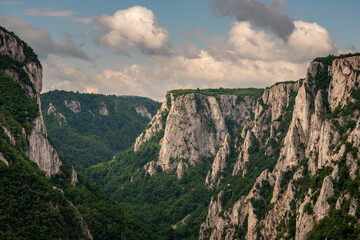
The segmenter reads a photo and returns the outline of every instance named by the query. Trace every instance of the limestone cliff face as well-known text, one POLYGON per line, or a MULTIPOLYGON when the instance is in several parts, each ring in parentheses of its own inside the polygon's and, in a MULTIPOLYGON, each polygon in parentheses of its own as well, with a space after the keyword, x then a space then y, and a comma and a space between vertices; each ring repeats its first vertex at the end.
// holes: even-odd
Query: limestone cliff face
POLYGON ((213 158, 218 154, 217 160, 212 171, 212 179, 214 179, 219 171, 224 170, 226 155, 229 155, 229 147, 225 140, 230 141, 229 130, 226 121, 233 121, 241 128, 250 122, 251 116, 255 108, 256 99, 252 96, 246 96, 243 98, 233 95, 208 96, 196 93, 174 96, 174 94, 168 94, 163 103, 161 108, 151 121, 147 130, 137 138, 134 148, 134 152, 140 148, 141 144, 148 140, 162 129, 164 131, 164 135, 161 141, 161 146, 158 161, 147 164, 146 168, 151 175, 155 173, 153 170, 155 166, 159 166, 165 171, 177 168, 182 173, 184 166, 191 165, 201 162, 203 158, 213 158))
MULTIPOLYGON (((358 174, 359 143, 359 111, 357 107, 353 112, 342 113, 348 104, 359 103, 352 93, 359 88, 360 78, 358 72, 360 61, 359 55, 336 59, 328 66, 321 62, 315 61, 310 64, 306 79, 297 83, 280 86, 276 85, 265 91, 262 97, 263 105, 257 103, 253 125, 249 130, 255 136, 251 137, 249 133, 243 134, 244 141, 241 147, 238 161, 234 166, 233 176, 246 166, 244 162, 250 161, 248 151, 255 137, 266 146, 267 141, 280 136, 276 131, 280 124, 277 119, 283 115, 289 103, 289 88, 296 90, 296 95, 289 125, 286 134, 281 142, 282 146, 276 163, 272 171, 264 170, 257 179, 253 187, 246 196, 243 196, 220 216, 219 211, 210 207, 206 221, 202 225, 200 232, 200 239, 223 239, 233 239, 236 226, 243 226, 245 217, 247 216, 247 228, 246 239, 256 239, 260 235, 266 239, 274 239, 278 236, 290 236, 295 239, 307 239, 309 233, 317 223, 329 214, 330 205, 328 199, 334 196, 334 182, 338 181, 339 162, 345 161, 350 179, 355 180, 358 174), (264 179, 269 182, 272 187, 271 201, 272 207, 259 219, 253 217, 253 207, 249 199, 261 199, 255 186, 264 179), (309 178, 318 176, 318 171, 325 171, 325 169, 331 170, 318 188, 304 189, 306 195, 304 199, 297 197, 301 188, 296 182, 305 178, 304 173, 309 173, 309 178), (296 231, 292 233, 283 228, 294 218, 296 231), (345 126, 342 137, 336 122, 345 126), (348 153, 345 142, 349 148, 355 149, 352 154, 348 153), (336 109, 342 114, 328 114, 336 109), (264 104, 271 105, 264 112, 264 104), (216 222, 223 222, 222 226, 212 224, 216 222), (350 121, 354 122, 352 127, 348 127, 350 121), (262 117, 268 121, 260 121, 262 117), (270 130, 269 135, 263 133, 270 130)), ((352 206, 357 200, 348 196, 352 206)), ((210 205, 214 204, 213 199, 210 205)))
POLYGON ((160 142, 161 147, 157 161, 148 162, 144 167, 150 175, 156 174, 160 166, 163 171, 175 170, 179 179, 193 165, 199 164, 205 159, 211 159, 211 166, 205 180, 206 186, 218 193, 211 198, 206 219, 201 225, 199 235, 200 239, 273 239, 278 238, 307 239, 314 226, 330 214, 332 208, 343 209, 346 201, 350 207, 346 210, 350 216, 356 216, 359 199, 343 188, 339 189, 340 179, 349 176, 348 181, 357 181, 359 174, 358 160, 360 156, 360 89, 360 55, 351 55, 316 60, 310 63, 305 78, 298 81, 277 84, 264 90, 260 98, 249 95, 242 97, 230 94, 206 95, 195 91, 185 94, 168 93, 159 112, 154 116, 145 132, 137 138, 134 149, 138 150, 144 142, 161 132, 163 136, 160 142), (246 189, 239 189, 231 183, 243 183, 246 189), (228 184, 221 184, 226 180, 228 184))
POLYGON ((19 74, 10 68, 0 69, 7 75, 17 81, 28 91, 28 95, 36 99, 39 106, 39 113, 38 117, 34 119, 31 134, 25 133, 25 135, 29 142, 29 147, 26 153, 30 159, 38 164, 39 168, 43 170, 50 176, 59 172, 62 164, 60 159, 56 151, 47 138, 47 133, 41 111, 40 93, 42 88, 42 67, 38 60, 29 60, 25 54, 26 44, 12 35, 0 29, 0 54, 7 55, 14 60, 23 63, 22 71, 24 70, 30 82, 26 82, 20 78, 19 74))
POLYGON ((141 105, 135 108, 137 114, 141 115, 140 116, 149 118, 150 121, 152 118, 151 114, 149 112, 145 106, 141 105))
POLYGON ((141 145, 152 137, 156 135, 159 131, 164 129, 164 115, 168 113, 169 109, 167 105, 167 101, 166 98, 165 98, 160 109, 159 109, 157 113, 152 119, 149 124, 147 129, 137 137, 135 142, 134 149, 135 152, 139 149, 141 145))

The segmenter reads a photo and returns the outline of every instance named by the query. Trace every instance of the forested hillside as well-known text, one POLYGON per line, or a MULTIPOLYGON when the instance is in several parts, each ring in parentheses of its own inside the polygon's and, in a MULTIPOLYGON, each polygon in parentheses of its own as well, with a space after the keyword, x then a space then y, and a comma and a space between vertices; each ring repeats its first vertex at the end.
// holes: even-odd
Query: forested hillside
MULTIPOLYGON (((191 164, 188 156, 170 159, 170 168, 166 169, 164 165, 153 166, 151 162, 158 161, 161 147, 161 140, 164 141, 166 130, 175 127, 169 120, 175 117, 179 122, 181 131, 197 132, 205 138, 208 132, 216 133, 215 116, 210 115, 207 97, 215 98, 224 106, 223 110, 226 111, 226 105, 232 103, 238 106, 231 107, 240 114, 248 114, 250 119, 252 112, 244 108, 244 103, 256 99, 262 95, 264 89, 252 89, 224 89, 174 90, 169 92, 161 108, 148 126, 145 132, 141 133, 136 142, 135 148, 140 139, 148 133, 155 133, 135 151, 133 146, 119 153, 112 161, 95 165, 84 172, 84 177, 95 183, 108 195, 113 199, 123 204, 132 210, 156 232, 167 239, 198 239, 200 225, 205 220, 208 209, 208 204, 215 191, 204 184, 214 158, 213 153, 201 157, 191 164), (182 99, 186 96, 192 96, 191 100, 183 102, 175 107, 182 113, 170 111, 177 99, 182 99), (204 126, 195 125, 189 118, 198 118, 204 126)), ((175 139, 181 139, 185 145, 183 146, 177 144, 177 140, 172 141, 177 146, 175 151, 183 153, 190 152, 192 148, 199 151, 207 145, 212 144, 212 141, 206 142, 201 147, 190 138, 179 132, 175 139)), ((229 115, 226 123, 234 132, 238 131, 234 117, 229 115)), ((230 156, 235 159, 235 152, 230 156)))
POLYGON ((0 239, 121 239, 160 239, 150 229, 128 211, 95 188, 83 182, 71 165, 60 159, 56 151, 48 140, 46 130, 40 109, 40 93, 42 85, 42 66, 31 48, 14 34, 0 27, 0 239))
POLYGON ((52 91, 41 95, 43 117, 47 127, 49 137, 62 158, 73 164, 78 171, 80 171, 97 163, 110 160, 116 153, 129 147, 145 127, 160 106, 160 103, 147 98, 137 97, 107 96, 99 94, 86 94, 62 91, 52 91))

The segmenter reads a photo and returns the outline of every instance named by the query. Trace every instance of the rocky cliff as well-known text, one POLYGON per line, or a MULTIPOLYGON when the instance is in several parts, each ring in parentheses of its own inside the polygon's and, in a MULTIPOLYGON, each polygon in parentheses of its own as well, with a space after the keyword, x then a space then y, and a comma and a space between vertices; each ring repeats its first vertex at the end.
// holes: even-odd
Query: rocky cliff
MULTIPOLYGON (((0 165, 1 174, 0 183, 2 191, 0 195, 1 201, 2 216, 0 232, 0 239, 35 238, 42 239, 49 238, 93 239, 81 215, 72 203, 64 197, 64 191, 54 186, 50 178, 61 172, 60 168, 63 164, 54 148, 47 138, 47 132, 40 108, 40 94, 42 86, 42 67, 37 57, 29 46, 14 34, 0 27, 0 126, 0 160, 7 166, 0 165), (29 160, 34 162, 37 164, 30 164, 29 160)), ((68 183, 75 186, 78 182, 76 173, 74 169, 68 183)))
POLYGON ((3 63, 0 70, 20 84, 23 88, 27 90, 27 94, 37 102, 38 106, 38 116, 32 120, 32 128, 29 132, 23 131, 24 137, 28 139, 29 145, 26 153, 28 157, 38 165, 40 169, 46 172, 48 176, 54 175, 60 171, 60 167, 62 163, 56 151, 47 138, 47 133, 41 110, 40 93, 42 89, 42 66, 29 46, 18 38, 13 34, 11 34, 4 29, 0 29, 0 55, 9 56, 12 63, 8 65, 3 63))
MULTIPOLYGON (((41 112, 40 94, 42 82, 42 72, 41 65, 36 55, 29 46, 14 34, 0 27, 0 187, 0 209, 1 213, 0 224, 0 239, 160 239, 151 230, 129 212, 100 192, 86 184, 78 175, 74 167, 65 161, 61 161, 57 152, 49 141, 41 112)), ((72 119, 68 121, 57 109, 54 101, 54 105, 48 103, 47 114, 53 116, 64 126, 68 126, 72 119)), ((86 110, 86 106, 74 103, 71 98, 66 104, 62 99, 62 103, 69 112, 80 115, 86 110)), ((104 102, 101 106, 103 110, 95 112, 105 118, 110 116, 109 105, 104 102)), ((137 116, 135 109, 131 109, 133 114, 137 116)))
POLYGON ((233 91, 224 92, 221 88, 218 93, 199 90, 177 90, 168 92, 161 108, 151 121, 147 129, 136 140, 134 151, 138 151, 150 139, 160 133, 162 137, 159 143, 160 148, 158 158, 143 166, 150 176, 162 171, 173 172, 180 178, 193 166, 200 164, 206 159, 212 159, 204 184, 213 192, 206 219, 200 226, 199 239, 304 239, 320 237, 345 238, 359 237, 360 198, 359 189, 360 105, 360 54, 351 54, 316 59, 310 63, 305 78, 294 82, 279 83, 264 90, 258 95, 251 92, 238 94, 233 91), (329 230, 325 226, 338 221, 340 214, 344 220, 329 230))

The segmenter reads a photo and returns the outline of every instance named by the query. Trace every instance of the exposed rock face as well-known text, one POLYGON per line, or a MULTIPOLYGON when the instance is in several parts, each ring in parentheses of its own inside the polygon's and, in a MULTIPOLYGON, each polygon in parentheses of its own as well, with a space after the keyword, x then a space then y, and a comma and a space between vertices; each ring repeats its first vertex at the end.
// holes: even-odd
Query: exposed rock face
POLYGON ((206 184, 211 187, 214 187, 214 183, 217 186, 221 185, 220 184, 220 179, 216 179, 218 176, 219 172, 223 171, 226 166, 226 159, 227 157, 230 153, 230 147, 229 147, 231 139, 230 138, 230 134, 226 134, 225 140, 223 144, 218 151, 212 165, 211 171, 210 169, 206 178, 206 184), (219 181, 216 183, 217 180, 219 181))
POLYGON ((104 116, 107 116, 109 114, 109 110, 108 110, 106 105, 103 103, 102 102, 102 106, 100 110, 99 111, 100 114, 104 116))
POLYGON ((27 154, 31 160, 37 163, 40 169, 45 171, 48 176, 54 175, 60 171, 60 167, 62 163, 56 151, 47 139, 46 130, 43 120, 41 115, 35 119, 34 123, 34 127, 31 133, 28 137, 29 143, 29 148, 27 154))
POLYGON ((152 119, 149 124, 147 130, 146 128, 145 133, 141 133, 137 138, 135 142, 134 149, 135 152, 139 149, 141 145, 152 137, 156 135, 159 131, 164 129, 163 116, 163 114, 169 111, 167 104, 166 98, 165 98, 161 107, 158 111, 157 113, 152 119))
POLYGON ((135 109, 137 113, 138 114, 143 117, 145 117, 149 118, 150 121, 152 118, 151 114, 150 114, 145 106, 141 105, 135 108, 135 109))
POLYGON ((12 144, 15 145, 16 143, 15 139, 9 130, 8 130, 4 127, 2 127, 5 133, 9 139, 12 144))
POLYGON ((184 161, 180 160, 179 164, 178 164, 176 172, 178 179, 181 179, 184 173, 187 169, 188 168, 187 164, 186 164, 182 162, 184 161))
MULTIPOLYGON (((30 159, 38 164, 40 169, 44 170, 48 176, 58 173, 62 164, 56 151, 47 138, 47 134, 41 111, 40 94, 42 87, 42 68, 39 62, 31 61, 25 63, 23 69, 27 74, 32 86, 30 86, 26 83, 21 81, 16 73, 10 69, 4 69, 5 74, 17 81, 21 84, 23 88, 27 89, 29 96, 35 98, 39 106, 39 116, 33 120, 33 128, 30 134, 26 136, 29 142, 29 146, 26 153, 30 159)), ((7 55, 16 60, 21 62, 26 60, 26 57, 24 53, 24 44, 9 34, 1 30, 0 31, 1 38, 2 43, 0 43, 0 53, 7 55)))
MULTIPOLYGON (((254 97, 248 96, 241 99, 233 95, 221 95, 217 97, 193 93, 179 96, 175 98, 174 95, 170 94, 171 105, 167 106, 169 102, 166 97, 161 108, 151 121, 147 130, 137 138, 134 149, 136 152, 142 143, 148 140, 163 128, 164 132, 164 136, 161 142, 161 147, 158 161, 154 164, 161 167, 163 171, 173 169, 178 166, 180 160, 187 160, 191 166, 201 161, 202 158, 214 157, 224 142, 229 131, 226 125, 227 119, 232 119, 241 127, 250 121, 251 112, 255 109, 254 97), (166 117, 166 125, 164 130, 164 116, 166 117)), ((221 150, 222 154, 219 153, 219 158, 229 151, 227 147, 227 151, 221 150)), ((219 171, 225 167, 219 165, 219 171)), ((222 159, 220 164, 226 164, 222 159)))
POLYGON ((77 172, 76 172, 74 167, 72 167, 71 178, 71 184, 74 186, 76 186, 77 182, 78 184, 78 179, 77 172))
MULTIPOLYGON (((335 59, 329 67, 321 62, 312 62, 309 67, 306 79, 290 84, 279 84, 265 90, 261 99, 262 103, 257 102, 254 119, 243 130, 241 134, 242 141, 239 150, 238 161, 234 164, 233 175, 239 174, 240 170, 246 171, 246 162, 250 161, 248 150, 257 140, 261 148, 267 145, 268 141, 279 140, 282 147, 276 163, 272 171, 264 172, 258 177, 253 187, 247 195, 243 196, 229 209, 222 209, 221 201, 211 200, 206 221, 201 225, 200 234, 200 239, 233 239, 235 230, 234 226, 241 227, 246 216, 248 220, 246 239, 257 239, 259 233, 266 239, 275 239, 281 232, 282 227, 288 223, 290 216, 296 215, 296 224, 295 239, 307 239, 308 234, 319 221, 329 214, 330 205, 327 201, 329 197, 334 197, 334 181, 338 181, 338 164, 330 160, 341 161, 345 158, 351 180, 355 179, 358 172, 358 164, 355 159, 359 158, 359 151, 347 152, 350 146, 359 150, 360 144, 360 128, 359 113, 356 109, 347 119, 337 118, 341 125, 352 119, 356 123, 355 127, 347 129, 345 140, 341 141, 341 136, 331 120, 326 115, 338 107, 342 108, 355 101, 351 95, 352 89, 358 89, 360 85, 360 77, 358 73, 360 66, 360 56, 335 59), (299 190, 294 184, 295 180, 304 178, 303 172, 308 172, 310 177, 316 175, 318 170, 323 169, 328 166, 333 169, 332 173, 324 178, 320 188, 309 190, 308 195, 303 199, 296 198, 295 192, 299 190), (260 183, 264 179, 270 183, 272 187, 271 209, 267 211, 263 219, 257 219, 254 215, 254 208, 251 203, 250 199, 261 199, 255 186, 260 183), (288 128, 283 140, 280 139, 282 133, 277 131, 292 101, 292 96, 296 96, 294 102, 288 128), (321 89, 317 81, 324 81, 324 76, 329 76, 328 85, 321 89), (295 171, 290 179, 285 179, 285 174, 293 169, 295 171), (301 161, 307 161, 307 165, 302 165, 301 161), (346 149, 344 141, 349 142, 346 149), (295 212, 291 206, 296 206, 295 212), (260 231, 255 230, 260 225, 260 231), (284 189, 284 182, 288 184, 284 189), (224 212, 220 217, 220 210, 224 212), (336 151, 332 150, 337 147, 336 151)), ((351 201, 349 215, 354 214, 356 201, 347 196, 345 201, 351 201)), ((270 154, 272 149, 264 149, 264 155, 270 154)), ((338 200, 336 207, 340 210, 342 201, 338 200)), ((210 174, 207 179, 211 179, 210 174)), ((289 232, 284 232, 285 236, 289 232)))
POLYGON ((8 162, 2 154, 0 151, 0 159, 5 165, 9 166, 9 163, 8 162))
POLYGON ((67 124, 66 117, 61 113, 56 112, 56 110, 55 105, 54 107, 52 103, 51 102, 47 111, 48 116, 49 115, 52 114, 58 118, 59 120, 59 126, 61 126, 63 124, 67 124))
POLYGON ((64 100, 65 105, 72 111, 75 113, 77 113, 81 112, 81 106, 80 102, 72 100, 71 101, 67 100, 64 100))
POLYGON ((330 206, 328 202, 327 203, 327 198, 332 197, 334 194, 333 184, 329 176, 328 176, 326 177, 325 177, 323 182, 322 187, 320 191, 319 197, 318 197, 315 205, 314 206, 314 210, 316 221, 318 221, 325 217, 327 214, 330 208, 330 206))
POLYGON ((338 105, 343 106, 346 104, 346 100, 350 95, 350 90, 355 87, 359 77, 357 72, 360 68, 360 56, 351 57, 340 59, 335 59, 331 67, 330 74, 332 76, 332 80, 330 84, 329 91, 329 95, 328 100, 331 110, 334 110, 338 105))
POLYGON ((224 220, 221 218, 219 220, 218 216, 222 210, 222 199, 224 195, 224 191, 221 191, 218 195, 216 200, 212 198, 209 205, 209 209, 206 221, 201 225, 200 238, 200 239, 204 239, 208 238, 211 239, 215 239, 218 237, 222 238, 221 237, 224 226, 226 224, 224 220), (214 231, 211 235, 210 237, 208 230, 209 229, 213 229, 214 231))
POLYGON ((200 226, 199 239, 307 239, 316 225, 327 220, 326 216, 331 216, 333 208, 346 211, 351 216, 357 216, 359 199, 344 186, 338 187, 346 181, 358 185, 360 149, 360 56, 342 56, 337 58, 318 59, 309 64, 305 78, 294 82, 280 83, 266 89, 260 98, 249 96, 241 98, 234 95, 219 94, 215 96, 194 91, 171 91, 165 98, 161 108, 151 121, 147 130, 138 137, 133 151, 138 151, 142 144, 157 134, 161 135, 159 159, 147 163, 144 167, 151 176, 162 171, 175 172, 179 179, 191 167, 202 162, 206 159, 212 163, 205 179, 205 184, 215 190, 210 202, 206 219, 200 226), (243 186, 247 189, 239 189, 234 183, 243 186))
POLYGON ((0 41, 0 53, 3 54, 9 55, 12 58, 18 61, 24 61, 26 57, 23 51, 23 45, 19 45, 19 43, 14 37, 9 34, 8 34, 0 29, 0 36, 1 34, 0 41))

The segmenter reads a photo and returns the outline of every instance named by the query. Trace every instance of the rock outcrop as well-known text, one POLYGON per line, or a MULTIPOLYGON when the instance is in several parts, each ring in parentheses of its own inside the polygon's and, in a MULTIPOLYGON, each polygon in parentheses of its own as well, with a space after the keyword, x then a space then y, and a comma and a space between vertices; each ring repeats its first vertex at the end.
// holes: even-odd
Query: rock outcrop
MULTIPOLYGON (((81 112, 81 106, 80 102, 73 100, 64 100, 64 103, 72 112, 77 113, 81 112)), ((106 108, 107 111, 106 106, 104 110, 103 108, 103 112, 106 108)), ((102 114, 101 111, 100 109, 100 114, 102 114)))
MULTIPOLYGON (((160 166, 163 171, 171 170, 178 166, 180 160, 188 162, 189 165, 194 165, 203 158, 211 158, 215 156, 227 137, 229 130, 226 125, 226 121, 233 121, 240 128, 250 121, 251 115, 255 107, 255 98, 252 96, 246 96, 243 98, 233 95, 207 96, 195 93, 182 95, 176 97, 170 92, 165 99, 161 108, 151 121, 147 130, 136 139, 134 151, 138 150, 142 143, 149 139, 161 130, 164 130, 164 135, 161 142, 161 146, 158 160, 155 165, 160 166)), ((221 147, 223 154, 217 159, 224 158, 225 152, 229 152, 229 148, 225 151, 221 147)), ((222 159, 220 164, 225 164, 224 159, 222 159)), ((220 170, 223 166, 218 166, 220 170)))
POLYGON ((138 114, 143 117, 147 117, 150 121, 152 119, 152 115, 149 112, 145 106, 141 105, 135 108, 135 109, 137 113, 138 114))
POLYGON ((110 115, 109 114, 109 110, 108 110, 106 105, 103 103, 102 102, 102 107, 100 108, 99 113, 104 116, 110 115))
MULTIPOLYGON (((360 88, 360 55, 354 55, 316 59, 309 65, 306 77, 298 81, 281 83, 265 89, 259 98, 250 94, 242 97, 230 94, 203 94, 199 91, 172 91, 167 94, 161 108, 151 121, 147 129, 136 140, 134 151, 138 151, 143 143, 159 133, 163 133, 158 160, 146 163, 145 168, 150 175, 175 169, 179 179, 191 167, 210 159, 211 165, 205 180, 206 185, 217 192, 211 199, 206 220, 202 223, 199 234, 200 239, 273 239, 286 237, 290 239, 306 239, 317 224, 324 220, 335 206, 330 200, 338 197, 335 191, 344 191, 343 195, 352 190, 335 190, 339 185, 339 175, 345 176, 349 175, 349 181, 357 181, 359 174, 358 160, 360 156, 360 88), (233 183, 243 184, 246 189, 238 189, 233 183), (221 184, 226 180, 228 184, 221 184)), ((350 202, 350 207, 346 210, 349 216, 355 216, 358 201, 354 196, 348 196, 346 201, 350 202)), ((338 209, 342 210, 342 203, 336 203, 338 209)))
MULTIPOLYGON (((258 101, 253 124, 247 134, 243 134, 244 141, 241 147, 238 160, 234 167, 233 175, 244 169, 249 159, 248 150, 255 136, 263 147, 269 146, 267 141, 280 140, 281 148, 273 170, 267 175, 272 188, 271 208, 267 211, 263 219, 254 219, 247 224, 247 230, 246 239, 256 239, 260 234, 266 239, 274 239, 278 236, 285 236, 289 234, 294 234, 295 239, 307 239, 308 234, 316 224, 329 214, 330 205, 327 200, 334 196, 334 190, 333 181, 337 181, 338 167, 334 161, 346 161, 351 179, 355 180, 358 169, 355 159, 359 157, 358 151, 353 150, 353 154, 347 153, 350 149, 359 149, 359 111, 356 107, 354 112, 342 113, 342 115, 328 114, 335 110, 340 111, 350 104, 359 101, 351 94, 359 88, 360 78, 358 72, 360 61, 360 56, 350 56, 333 60, 329 66, 320 61, 315 61, 310 64, 306 79, 292 84, 287 84, 287 89, 291 89, 296 95, 292 111, 288 111, 291 100, 290 95, 291 90, 286 90, 283 84, 281 91, 278 84, 266 90, 262 97, 262 106, 258 101), (294 184, 300 179, 304 179, 303 171, 316 178, 318 171, 325 171, 325 169, 333 169, 330 175, 325 177, 320 187, 307 190, 309 195, 302 199, 296 198, 300 187, 294 184), (283 140, 279 139, 280 133, 276 133, 282 119, 286 117, 283 111, 291 113, 289 125, 283 140), (353 127, 349 127, 345 130, 346 134, 341 142, 337 121, 344 125, 353 121, 353 127), (296 231, 292 233, 282 227, 296 222, 296 231), (289 223, 291 216, 296 216, 296 221, 289 223), (267 114, 268 123, 260 119, 267 114), (348 142, 347 151, 344 142, 348 142), (336 145, 338 150, 333 151, 336 145), (266 136, 266 131, 271 132, 266 136), (250 137, 250 131, 254 136, 250 137), (261 225, 261 229, 256 230, 261 225), (297 206, 294 210, 293 206, 297 206)), ((250 212, 244 209, 249 207, 251 203, 246 203, 246 199, 259 199, 254 188, 259 182, 259 177, 247 196, 242 197, 229 209, 225 209, 221 216, 210 206, 207 220, 203 224, 200 231, 200 239, 208 238, 213 239, 233 239, 234 226, 242 226, 242 222, 236 219, 250 219, 250 212), (226 223, 219 226, 212 225, 208 221, 226 223)), ((266 148, 263 153, 268 153, 266 148)))
POLYGON ((8 162, 2 154, 0 151, 0 159, 5 165, 9 166, 9 163, 8 162))
POLYGON ((22 69, 27 75, 29 82, 24 82, 15 71, 10 68, 0 69, 7 75, 20 83, 22 87, 28 90, 28 95, 36 100, 39 106, 38 116, 33 121, 33 127, 30 134, 26 133, 26 137, 30 143, 26 153, 30 159, 38 164, 39 168, 46 172, 48 176, 54 175, 60 171, 60 167, 62 163, 56 151, 47 138, 47 133, 41 111, 40 93, 42 89, 42 68, 40 62, 36 59, 28 59, 24 52, 24 48, 29 48, 25 43, 16 38, 12 35, 0 29, 0 33, 2 41, 0 45, 0 54, 7 55, 16 61, 23 63, 22 69))

